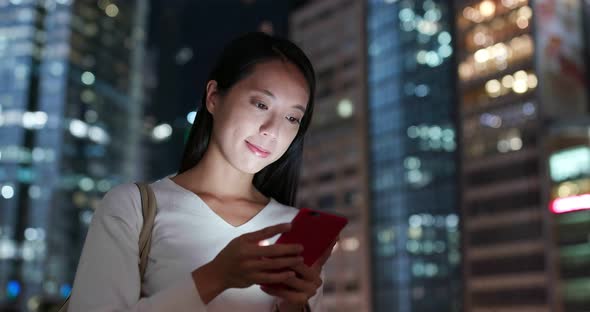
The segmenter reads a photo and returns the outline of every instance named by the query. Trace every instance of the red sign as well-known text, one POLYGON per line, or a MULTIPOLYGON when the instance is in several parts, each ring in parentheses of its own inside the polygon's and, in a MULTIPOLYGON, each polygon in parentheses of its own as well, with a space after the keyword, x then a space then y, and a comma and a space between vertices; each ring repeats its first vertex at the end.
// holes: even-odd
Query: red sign
POLYGON ((555 199, 555 200, 551 202, 550 209, 553 213, 559 214, 564 213, 575 211, 586 210, 590 210, 590 194, 584 194, 582 195, 574 196, 555 199))

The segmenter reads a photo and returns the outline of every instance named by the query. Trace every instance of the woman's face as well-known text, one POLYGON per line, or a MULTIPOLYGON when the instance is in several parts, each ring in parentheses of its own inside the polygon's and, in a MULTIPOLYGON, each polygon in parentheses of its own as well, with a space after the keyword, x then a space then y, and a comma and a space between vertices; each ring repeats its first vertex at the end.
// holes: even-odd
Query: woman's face
POLYGON ((228 162, 239 171, 255 174, 281 157, 287 150, 297 133, 306 108, 309 96, 306 79, 297 67, 291 63, 278 60, 274 60, 257 64, 249 75, 238 82, 223 95, 218 92, 215 82, 209 82, 207 89, 207 108, 213 115, 213 130, 209 148, 217 148, 228 162))

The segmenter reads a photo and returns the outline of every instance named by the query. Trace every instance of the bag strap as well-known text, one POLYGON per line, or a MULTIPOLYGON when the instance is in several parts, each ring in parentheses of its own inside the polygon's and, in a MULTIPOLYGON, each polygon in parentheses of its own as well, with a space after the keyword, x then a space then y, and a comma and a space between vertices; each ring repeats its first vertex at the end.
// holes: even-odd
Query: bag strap
POLYGON ((155 195, 148 183, 136 183, 137 187, 139 188, 141 199, 143 219, 143 224, 139 236, 138 245, 139 243, 139 259, 140 281, 143 282, 144 277, 148 262, 148 258, 151 246, 151 240, 157 207, 155 195))

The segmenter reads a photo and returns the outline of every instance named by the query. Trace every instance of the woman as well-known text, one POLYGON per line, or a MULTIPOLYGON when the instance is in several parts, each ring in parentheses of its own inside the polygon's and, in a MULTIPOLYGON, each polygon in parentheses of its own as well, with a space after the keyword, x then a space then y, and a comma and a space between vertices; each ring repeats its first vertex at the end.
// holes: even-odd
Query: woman
POLYGON ((330 255, 329 251, 310 268, 303 264, 300 245, 272 245, 279 234, 289 230, 291 221, 298 211, 293 207, 303 148, 303 139, 312 117, 315 79, 311 64, 302 51, 291 42, 259 33, 249 33, 235 40, 226 47, 210 75, 198 114, 191 130, 180 169, 176 176, 159 180, 151 184, 156 196, 158 206, 148 264, 142 285, 139 281, 137 240, 142 223, 140 195, 134 183, 115 187, 105 195, 92 220, 77 270, 70 302, 70 311, 273 311, 303 311, 307 309, 320 312, 321 283, 321 268, 330 255), (260 284, 282 284, 288 287, 261 288, 260 284))

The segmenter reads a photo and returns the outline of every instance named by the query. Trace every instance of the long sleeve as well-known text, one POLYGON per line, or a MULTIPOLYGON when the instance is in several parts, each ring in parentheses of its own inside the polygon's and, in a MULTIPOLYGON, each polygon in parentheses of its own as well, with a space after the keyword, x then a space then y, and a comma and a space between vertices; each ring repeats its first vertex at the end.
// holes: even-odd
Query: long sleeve
MULTIPOLYGON (((323 284, 317 291, 315 295, 308 301, 311 311, 312 312, 323 312, 322 304, 323 290, 323 284)), ((321 276, 323 280, 324 278, 324 271, 322 271, 321 276)))
POLYGON ((141 209, 133 196, 139 197, 139 193, 134 184, 124 184, 108 192, 100 203, 92 219, 79 262, 74 282, 68 311, 72 312, 111 311, 141 311, 145 312, 154 311, 206 311, 206 307, 200 298, 190 273, 164 289, 148 297, 140 298, 140 286, 138 247, 138 238, 142 222, 141 209))

